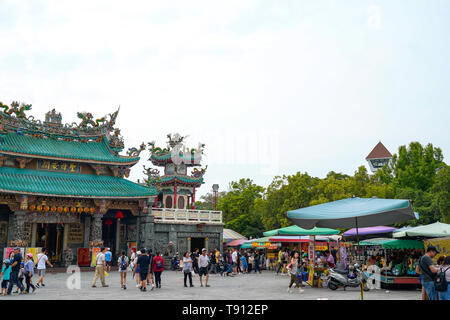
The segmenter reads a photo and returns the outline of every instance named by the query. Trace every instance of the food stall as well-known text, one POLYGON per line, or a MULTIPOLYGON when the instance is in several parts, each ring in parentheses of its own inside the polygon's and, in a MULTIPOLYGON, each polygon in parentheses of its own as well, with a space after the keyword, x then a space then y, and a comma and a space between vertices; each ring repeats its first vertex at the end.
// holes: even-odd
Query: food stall
POLYGON ((379 282, 380 287, 384 288, 393 287, 399 287, 403 288, 408 285, 415 288, 420 286, 419 276, 415 271, 419 259, 424 253, 424 244, 422 241, 407 239, 377 238, 362 241, 358 244, 363 247, 365 265, 363 267, 367 275, 373 278, 375 282, 379 282))

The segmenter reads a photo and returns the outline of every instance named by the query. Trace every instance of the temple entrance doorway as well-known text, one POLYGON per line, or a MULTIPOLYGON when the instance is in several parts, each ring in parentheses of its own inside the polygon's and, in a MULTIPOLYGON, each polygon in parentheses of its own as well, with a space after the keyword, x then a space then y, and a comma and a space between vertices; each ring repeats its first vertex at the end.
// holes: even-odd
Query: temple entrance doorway
POLYGON ((61 224, 51 223, 46 224, 42 223, 37 223, 36 230, 36 247, 40 247, 48 249, 48 257, 52 263, 56 263, 61 262, 63 249, 64 228, 61 224))
POLYGON ((194 249, 199 249, 199 253, 201 254, 201 251, 204 247, 205 249, 205 238, 191 238, 191 251, 193 252, 196 250, 194 249))

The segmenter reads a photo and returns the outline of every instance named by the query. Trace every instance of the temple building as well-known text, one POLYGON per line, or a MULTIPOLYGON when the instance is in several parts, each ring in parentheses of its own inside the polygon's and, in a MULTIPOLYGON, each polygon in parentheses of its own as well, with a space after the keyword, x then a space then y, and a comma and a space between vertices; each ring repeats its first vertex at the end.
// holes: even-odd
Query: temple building
POLYGON ((163 244, 169 242, 172 246, 165 250, 171 250, 167 253, 168 257, 175 252, 182 253, 204 248, 211 250, 217 248, 222 249, 223 224, 221 211, 195 210, 195 191, 204 183, 203 179, 207 166, 200 170, 203 151, 205 145, 200 143, 197 148, 187 148, 184 143, 186 138, 176 134, 169 134, 166 148, 155 147, 155 142, 149 142, 150 156, 149 160, 154 166, 160 167, 164 174, 160 175, 160 169, 143 167, 148 178, 144 180, 147 185, 158 188, 158 194, 152 211, 154 219, 154 228, 149 234, 155 241, 155 248, 161 248, 163 244))
MULTIPOLYGON (((43 122, 25 114, 31 109, 31 105, 14 102, 9 106, 0 104, 0 156, 0 245, 2 249, 8 247, 39 248, 44 247, 49 250, 51 260, 55 263, 70 262, 64 260, 66 250, 74 252, 72 264, 76 260, 88 260, 89 250, 82 257, 76 249, 107 246, 115 253, 127 248, 127 242, 138 242, 139 216, 148 213, 148 208, 152 206, 157 193, 154 187, 143 186, 125 179, 129 174, 130 168, 139 161, 139 154, 146 146, 130 149, 126 155, 118 155, 124 146, 120 130, 114 127, 118 111, 95 121, 91 113, 77 113, 81 123, 62 124, 62 115, 53 110, 47 113, 43 122)), ((77 261, 82 265, 88 261, 77 261)))
POLYGON ((391 161, 392 157, 392 155, 387 149, 380 141, 373 149, 366 158, 369 164, 370 169, 374 173, 379 169, 383 167, 383 166, 391 161))
MULTIPOLYGON (((78 112, 79 123, 63 124, 61 114, 54 109, 45 114, 45 122, 26 114, 31 110, 31 105, 14 102, 9 106, 0 103, 0 198, 0 249, 5 256, 11 247, 20 247, 34 252, 43 247, 48 248, 50 261, 55 264, 89 266, 99 246, 109 247, 115 256, 122 250, 130 251, 145 247, 160 251, 168 257, 176 250, 188 249, 192 238, 203 239, 198 245, 220 246, 223 226, 221 212, 203 212, 188 209, 195 208, 195 191, 203 182, 204 171, 195 170, 189 177, 187 167, 197 166, 182 158, 184 166, 172 161, 170 154, 179 147, 172 140, 170 148, 161 150, 150 143, 152 164, 165 168, 165 174, 161 177, 154 171, 145 171, 150 175, 145 185, 128 180, 130 168, 138 163, 140 153, 147 148, 144 142, 137 148, 130 148, 123 156, 124 142, 119 129, 115 127, 118 110, 97 120, 88 112, 78 112)), ((194 150, 190 159, 197 163, 202 150, 194 150)))

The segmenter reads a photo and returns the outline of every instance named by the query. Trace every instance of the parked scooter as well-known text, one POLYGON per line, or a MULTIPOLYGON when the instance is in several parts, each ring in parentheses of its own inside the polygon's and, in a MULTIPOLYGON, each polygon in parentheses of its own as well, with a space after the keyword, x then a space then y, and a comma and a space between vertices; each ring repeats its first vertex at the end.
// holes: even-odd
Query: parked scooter
POLYGON ((171 264, 171 269, 172 271, 179 270, 180 268, 180 261, 178 255, 178 253, 176 254, 172 257, 171 264))
POLYGON ((346 288, 347 287, 360 287, 361 283, 362 283, 364 291, 370 291, 366 284, 368 278, 363 271, 360 270, 360 266, 357 264, 352 265, 354 266, 349 266, 349 269, 347 270, 329 269, 329 273, 327 281, 328 283, 328 288, 332 290, 336 290, 340 287, 346 288))

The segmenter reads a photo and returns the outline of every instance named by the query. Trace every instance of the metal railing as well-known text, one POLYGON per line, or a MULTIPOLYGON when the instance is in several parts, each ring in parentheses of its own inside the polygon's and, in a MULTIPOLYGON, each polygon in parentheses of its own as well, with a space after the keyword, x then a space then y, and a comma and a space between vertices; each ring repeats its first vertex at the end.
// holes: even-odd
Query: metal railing
POLYGON ((183 209, 161 208, 152 208, 152 212, 154 216, 156 221, 161 221, 190 222, 213 223, 222 223, 222 211, 202 210, 183 209))

